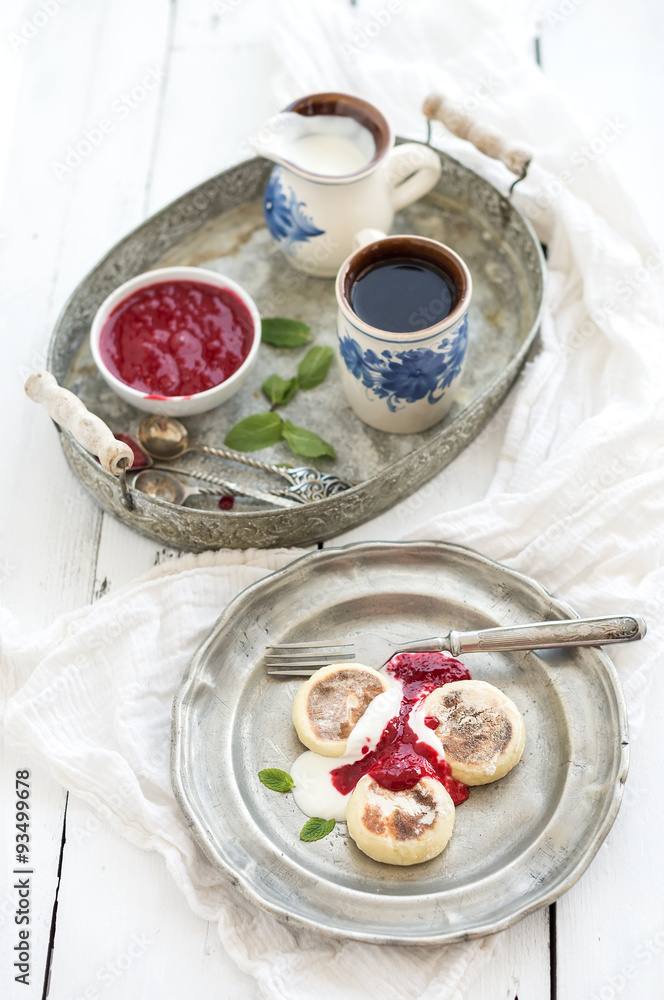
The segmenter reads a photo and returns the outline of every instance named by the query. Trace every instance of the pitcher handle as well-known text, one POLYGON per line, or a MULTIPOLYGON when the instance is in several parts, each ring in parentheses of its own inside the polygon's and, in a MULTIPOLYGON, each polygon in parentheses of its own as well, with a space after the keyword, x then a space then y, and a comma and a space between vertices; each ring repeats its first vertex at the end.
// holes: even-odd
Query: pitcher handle
POLYGON ((441 174, 441 164, 439 155, 430 147, 417 143, 404 143, 392 149, 388 155, 386 166, 388 179, 391 189, 391 200, 394 211, 398 211, 428 193, 436 184, 441 174))

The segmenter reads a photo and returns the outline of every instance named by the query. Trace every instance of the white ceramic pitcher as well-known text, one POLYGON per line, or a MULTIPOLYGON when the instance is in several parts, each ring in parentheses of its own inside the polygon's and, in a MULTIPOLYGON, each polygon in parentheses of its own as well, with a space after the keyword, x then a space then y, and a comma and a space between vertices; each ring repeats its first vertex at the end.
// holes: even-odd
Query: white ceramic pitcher
POLYGON ((440 159, 435 151, 422 144, 408 142, 395 147, 392 129, 380 111, 361 98, 337 93, 321 93, 300 98, 273 119, 252 143, 256 151, 275 162, 264 196, 265 217, 270 232, 295 268, 307 274, 322 277, 333 277, 353 248, 354 235, 361 229, 374 228, 389 232, 395 212, 421 197, 434 187, 441 173, 440 159), (331 116, 349 119, 363 127, 363 134, 370 147, 362 165, 353 172, 341 174, 306 169, 289 160, 289 146, 283 135, 296 116, 331 116))

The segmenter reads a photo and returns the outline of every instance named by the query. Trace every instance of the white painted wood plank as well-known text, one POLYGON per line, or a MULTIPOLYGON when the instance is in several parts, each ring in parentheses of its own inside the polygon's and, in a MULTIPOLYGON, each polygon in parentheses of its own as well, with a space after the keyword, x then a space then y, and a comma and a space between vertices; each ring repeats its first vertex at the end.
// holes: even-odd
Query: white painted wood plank
POLYGON ((211 0, 179 0, 177 8, 175 43, 170 62, 165 108, 150 196, 150 210, 154 211, 195 185, 207 179, 226 167, 250 156, 246 140, 275 109, 270 84, 271 74, 274 68, 269 36, 269 0, 244 0, 236 4, 216 4, 229 8, 220 14, 211 0))
POLYGON ((664 7, 653 0, 634 0, 627 5, 617 0, 548 0, 541 17, 541 42, 542 64, 545 74, 561 90, 576 113, 586 118, 589 138, 600 135, 606 122, 617 121, 623 127, 601 153, 618 173, 640 209, 653 234, 660 242, 664 228, 664 203, 661 180, 662 144, 661 115, 661 96, 664 89, 664 69, 661 58, 661 46, 664 35, 664 7))
POLYGON ((64 856, 55 959, 51 979, 51 1000, 102 1000, 134 1000, 138 997, 177 1000, 190 996, 205 1000, 253 1000, 259 996, 255 981, 239 971, 225 953, 216 927, 193 914, 180 890, 176 887, 159 854, 139 850, 115 833, 86 803, 70 798, 67 816, 67 848, 64 856))
POLYGON ((35 765, 28 755, 0 747, 0 783, 2 803, 0 829, 0 994, 6 1000, 22 997, 26 1000, 41 1000, 46 967, 46 961, 61 844, 62 824, 66 793, 42 768, 35 765), (26 768, 29 772, 28 812, 30 816, 28 835, 29 856, 29 864, 22 864, 16 860, 17 833, 23 836, 24 830, 17 830, 16 802, 16 773, 23 775, 26 768), (26 943, 19 936, 21 930, 28 931, 28 959, 27 981, 16 982, 16 977, 26 975, 26 969, 13 966, 21 957, 14 949, 26 943), (21 909, 20 892, 29 894, 23 897, 29 909, 21 909), (29 923, 23 922, 27 914, 29 923))
MULTIPOLYGON (((149 161, 153 129, 146 117, 148 98, 125 116, 112 107, 152 58, 159 23, 157 3, 135 68, 130 64, 134 35, 125 26, 138 18, 128 5, 118 11, 122 32, 106 35, 107 5, 77 5, 63 6, 30 39, 22 53, 22 72, 0 217, 2 231, 0 281, 3 330, 3 414, 14 432, 4 437, 5 478, 0 507, 2 558, 0 576, 3 605, 15 613, 25 631, 45 623, 56 615, 86 603, 92 595, 101 512, 70 472, 59 447, 56 431, 44 411, 28 401, 22 390, 28 372, 45 366, 46 347, 57 315, 76 282, 108 247, 143 216, 145 174, 137 174, 136 196, 132 205, 126 176, 128 159, 149 161), (81 144, 81 161, 69 171, 54 171, 53 164, 68 156, 68 146, 81 144), (114 127, 97 146, 94 142, 101 117, 113 115, 114 127), (105 88, 93 84, 100 67, 105 88), (104 65, 117 67, 115 77, 105 72, 104 65), (90 168, 96 172, 96 186, 90 183, 90 168), (101 36, 111 43, 100 51, 101 36)), ((38 981, 29 994, 40 998, 55 896, 65 793, 44 774, 34 787, 35 836, 39 844, 38 887, 35 891, 34 968, 38 981)), ((16 25, 17 29, 41 8, 26 2, 16 25)), ((3 865, 0 895, 5 896, 7 873, 3 865)), ((1 774, 11 779, 13 756, 1 774)))
POLYGON ((474 982, 468 996, 469 1000, 549 1000, 550 988, 550 971, 548 945, 549 937, 548 907, 526 918, 499 935, 490 962, 485 965, 474 982))
MULTIPOLYGON (((664 686, 661 676, 653 675, 643 724, 632 750, 632 761, 621 812, 604 846, 578 884, 559 901, 557 908, 558 970, 558 1000, 615 1000, 640 1000, 661 997, 664 971, 664 878, 660 858, 661 801, 656 780, 664 765, 657 706, 663 702, 664 686)), ((586 116, 589 136, 594 136, 605 121, 617 118, 626 128, 604 153, 631 195, 651 231, 655 245, 661 245, 664 234, 664 202, 661 191, 660 165, 664 154, 664 138, 659 127, 664 71, 661 60, 661 41, 664 31, 664 11, 659 4, 641 0, 625 5, 615 0, 586 0, 581 4, 550 3, 542 19, 542 63, 545 74, 561 89, 578 114, 586 116)))
MULTIPOLYGON (((92 262, 87 254, 100 252, 128 226, 121 209, 92 192, 85 212, 77 216, 72 197, 79 177, 75 172, 58 181, 51 164, 92 127, 97 109, 87 99, 92 89, 80 84, 94 77, 99 58, 96 44, 78 44, 82 39, 97 40, 106 11, 101 5, 62 6, 35 30, 21 51, 21 72, 0 214, 2 233, 0 279, 3 354, 2 377, 3 426, 8 432, 3 437, 3 491, 0 499, 1 549, 0 585, 3 605, 15 614, 25 631, 43 624, 55 616, 85 603, 91 595, 101 513, 70 473, 59 448, 56 432, 47 415, 24 397, 22 384, 30 371, 45 365, 46 348, 55 319, 74 283, 92 262), (103 228, 103 212, 119 229, 103 228)), ((40 981, 31 995, 41 996, 60 851, 64 792, 43 774, 34 786, 32 801, 39 868, 34 900, 33 968, 40 981)), ((25 3, 11 28, 22 32, 26 17, 33 25, 40 8, 25 3)), ((15 761, 11 755, 3 773, 3 800, 15 761)), ((1 895, 6 891, 8 873, 3 864, 1 895)))
MULTIPOLYGON (((214 172, 233 160, 233 141, 241 142, 241 134, 237 127, 241 120, 241 114, 237 121, 233 117, 242 105, 236 94, 212 90, 210 101, 214 110, 219 110, 219 118, 226 122, 236 123, 226 132, 220 146, 220 162, 217 164, 217 150, 212 143, 206 144, 204 149, 198 150, 195 144, 197 128, 203 123, 210 127, 210 104, 197 106, 195 114, 191 115, 191 103, 187 109, 189 115, 184 121, 178 112, 179 124, 169 132, 168 128, 160 140, 160 154, 155 163, 154 183, 150 191, 149 200, 150 209, 157 207, 192 184, 214 172), (227 113, 225 104, 232 96, 234 104, 231 112, 227 113), (162 163, 171 165, 165 166, 163 175, 158 171, 162 163), (221 157, 228 157, 222 163, 221 157)), ((65 294, 69 291, 78 277, 85 273, 92 261, 87 256, 88 245, 82 246, 80 233, 89 234, 89 199, 74 200, 72 220, 66 230, 66 251, 71 250, 65 261, 59 281, 53 287, 47 309, 42 309, 42 304, 37 305, 41 284, 36 281, 27 286, 20 269, 13 266, 15 261, 22 267, 27 254, 28 242, 12 244, 26 256, 12 253, 8 259, 7 286, 11 289, 13 326, 17 329, 29 327, 34 318, 42 317, 41 326, 30 328, 39 330, 35 337, 36 348, 27 340, 18 343, 17 350, 19 359, 9 361, 15 367, 27 365, 26 358, 32 363, 31 353, 47 340, 51 323, 65 294), (43 319, 47 316, 52 319, 43 319)), ((34 574, 9 571, 9 586, 5 587, 7 602, 26 620, 43 620, 51 614, 50 609, 56 611, 83 602, 87 597, 93 576, 93 562, 86 563, 85 551, 79 554, 79 565, 67 567, 67 541, 63 541, 61 548, 49 547, 58 530, 60 524, 55 513, 51 512, 48 516, 55 519, 49 521, 39 529, 39 539, 47 543, 40 548, 37 544, 28 550, 33 566, 38 558, 40 564, 53 571, 65 565, 64 578, 53 577, 42 582, 42 591, 35 595, 33 583, 34 574), (85 591, 85 597, 79 596, 85 591)), ((594 884, 587 891, 592 898, 588 900, 582 897, 586 892, 586 881, 603 859, 601 855, 577 888, 565 898, 575 907, 570 913, 569 932, 571 939, 575 934, 578 943, 567 939, 565 928, 560 935, 560 952, 574 951, 576 966, 588 961, 588 938, 585 932, 589 922, 584 915, 590 913, 590 919, 601 920, 597 925, 605 939, 608 932, 608 943, 601 948, 600 958, 604 963, 603 978, 598 979, 594 985, 588 980, 575 980, 574 975, 579 969, 570 964, 568 980, 561 982, 561 990, 567 988, 569 996, 591 996, 591 988, 595 990, 616 990, 622 970, 622 952, 615 951, 616 933, 612 928, 616 921, 606 915, 611 912, 609 903, 615 904, 615 897, 611 898, 614 890, 624 891, 624 881, 616 880, 616 869, 611 869, 606 879, 612 891, 602 894, 603 875, 600 879, 598 903, 595 896, 599 887, 594 884), (606 960, 619 955, 620 960, 613 967, 606 960), (590 984, 588 989, 577 989, 579 981, 590 984), (605 979, 613 976, 614 987, 605 979), (576 895, 581 895, 581 904, 576 901, 576 895), (579 925, 582 929, 579 934, 579 925)), ((102 545, 95 589, 99 589, 100 580, 107 575, 111 582, 122 582, 122 567, 132 575, 141 571, 154 556, 154 547, 149 543, 132 535, 122 526, 105 518, 102 533, 102 545)), ((122 215, 125 207, 122 203, 123 193, 126 189, 126 172, 114 189, 112 181, 105 185, 99 184, 97 190, 99 205, 105 213, 103 224, 96 228, 93 240, 99 240, 92 248, 95 257, 106 250, 111 241, 121 235, 140 218, 139 200, 130 199, 127 216, 122 215), (104 200, 105 192, 110 190, 115 192, 108 202, 104 200), (118 231, 109 239, 113 222, 118 231)), ((448 476, 449 481, 444 485, 444 496, 430 494, 416 511, 406 511, 408 526, 414 526, 413 519, 422 524, 435 504, 437 508, 443 502, 445 509, 450 509, 473 498, 468 486, 468 479, 473 479, 474 469, 463 467, 463 457, 446 471, 456 474, 454 478, 448 476)), ((520 968, 521 955, 518 943, 513 943, 506 935, 499 945, 504 952, 503 969, 510 975, 504 978, 497 973, 494 965, 481 986, 483 993, 474 992, 473 1000, 484 1000, 484 996, 488 997, 508 995, 512 986, 518 986, 521 1000, 528 995, 525 991, 524 980, 515 978, 520 968)), ((52 459, 54 467, 47 465, 48 476, 46 481, 53 482, 57 477, 57 459, 63 464, 58 474, 68 473, 55 442, 53 428, 46 422, 43 434, 38 439, 30 438, 29 454, 44 456, 47 463, 52 459)), ((240 72, 246 72, 250 80, 248 86, 257 91, 262 87, 262 94, 266 99, 267 113, 273 110, 269 98, 269 89, 258 68, 252 69, 251 58, 247 59, 251 52, 251 38, 246 46, 237 49, 235 62, 230 58, 227 66, 233 66, 240 72)), ((175 60, 173 72, 180 75, 177 90, 177 98, 184 93, 192 93, 197 89, 199 81, 196 66, 192 66, 186 52, 191 41, 182 34, 183 55, 175 60)), ((144 120, 140 109, 136 109, 137 113, 134 119, 136 131, 131 133, 132 141, 118 140, 118 158, 115 163, 117 177, 121 177, 119 172, 128 170, 126 165, 133 154, 133 142, 144 137, 144 120)), ((217 72, 220 80, 223 74, 214 59, 219 54, 205 49, 207 37, 205 30, 200 30, 199 38, 201 43, 198 52, 201 66, 205 66, 205 84, 213 83, 217 72)), ((380 533, 376 535, 364 533, 370 529, 359 529, 357 537, 397 537, 397 530, 403 533, 404 512, 397 512, 398 519, 396 523, 387 514, 382 524, 372 523, 380 533)), ((30 257, 43 274, 48 274, 48 267, 45 262, 54 259, 53 244, 49 247, 41 233, 35 247, 30 249, 30 257)), ((249 15, 254 16, 257 9, 257 0, 244 0, 237 10, 219 20, 217 30, 229 32, 230 18, 242 21, 242 11, 246 9, 247 31, 251 28, 249 15)), ((654 983, 649 970, 657 967, 656 954, 647 963, 640 959, 638 984, 641 988, 638 996, 657 996, 650 988, 654 983)), ((31 166, 34 162, 34 156, 26 155, 21 158, 21 169, 26 168, 27 176, 25 182, 26 190, 30 190, 31 196, 38 198, 43 188, 43 175, 30 174, 31 166)), ((88 897, 101 912, 107 914, 122 912, 119 899, 114 903, 108 903, 108 890, 102 890, 102 884, 97 884, 95 892, 88 897)), ((184 24, 195 41, 200 25, 205 26, 205 5, 186 9, 195 12, 185 19, 184 24)), ((70 505, 79 509, 79 518, 83 517, 83 537, 90 529, 85 520, 86 512, 95 512, 88 498, 77 494, 75 488, 71 495, 70 505)), ((98 109, 104 110, 104 102, 100 97, 97 103, 88 104, 89 114, 80 108, 79 121, 81 130, 95 121, 94 116, 98 109)), ((82 927, 77 924, 69 926, 66 933, 70 941, 68 959, 72 963, 76 957, 78 935, 82 927)), ((24 464, 19 460, 18 450, 8 465, 16 470, 14 482, 24 487, 26 481, 24 464)), ((53 204, 56 214, 60 203, 50 197, 52 193, 49 188, 42 203, 36 205, 32 218, 37 221, 44 217, 44 203, 53 204)), ((123 879, 124 864, 120 864, 114 874, 121 901, 126 883, 123 879)), ((79 38, 80 34, 63 31, 60 53, 70 52, 69 40, 79 38)), ((541 976, 538 980, 532 979, 530 996, 547 996, 544 992, 537 992, 544 989, 544 980, 541 976)), ((110 157, 110 153, 115 149, 110 138, 91 156, 110 157)), ((632 941, 627 949, 625 960, 649 940, 645 934, 636 941, 632 941)), ((77 168, 75 177, 77 186, 83 183, 84 172, 92 165, 92 157, 77 168)), ((193 962, 190 968, 192 977, 188 982, 194 993, 198 974, 195 970, 199 965, 193 962)), ((27 550, 19 542, 12 548, 9 538, 10 551, 20 556, 27 550)), ((117 856, 115 847, 108 848, 108 858, 113 859, 121 856, 122 848, 127 846, 122 843, 117 856)), ((20 232, 21 223, 18 214, 10 214, 13 228, 20 232)), ((132 33, 139 49, 144 43, 140 28, 132 33)), ((15 404, 21 402, 30 409, 31 405, 22 402, 18 385, 11 400, 15 404)), ((642 890, 651 873, 650 867, 646 865, 643 881, 638 883, 638 889, 642 890)), ((37 152, 44 160, 44 149, 38 149, 36 139, 32 147, 27 147, 26 152, 37 152)), ((79 901, 82 897, 85 879, 85 874, 78 876, 79 901)), ((81 922, 88 922, 89 909, 81 905, 81 922)), ((509 932, 517 937, 521 936, 521 928, 528 937, 527 924, 520 925, 519 931, 509 932)), ((71 865, 84 854, 71 853, 67 859, 71 865)), ((60 100, 62 105, 75 110, 77 101, 64 101, 60 100)), ((32 109, 32 99, 21 107, 23 114, 32 109)), ((106 849, 99 849, 94 852, 93 857, 106 857, 106 849)), ((628 985, 617 991, 617 995, 629 996, 628 985)), ((70 869, 67 873, 67 884, 72 884, 75 877, 70 869)), ((59 155, 58 150, 62 148, 56 142, 48 149, 55 149, 53 156, 59 155)), ((74 966, 70 965, 68 971, 66 966, 59 966, 63 976, 66 971, 71 972, 74 966)), ((61 502, 55 494, 52 506, 57 509, 61 502)), ((141 985, 154 986, 153 980, 148 977, 141 985)), ((13 186, 20 171, 14 165, 13 186)), ((74 911, 65 906, 67 921, 74 911)), ((34 477, 30 483, 33 493, 37 493, 34 477)), ((55 235, 56 246, 59 230, 55 226, 52 231, 55 235)), ((5 214, 0 217, 0 230, 3 229, 5 214)), ((256 117, 256 124, 263 118, 262 110, 256 117)), ((10 510, 15 513, 20 510, 16 503, 10 510)), ((629 857, 633 847, 628 847, 625 857, 629 857)), ((98 522, 96 515, 92 519, 92 527, 98 522)), ((166 894, 163 898, 168 899, 168 884, 164 890, 166 894)), ((64 7, 59 17, 64 18, 66 11, 64 7)), ((115 943, 122 945, 122 940, 118 936, 115 943)), ((82 133, 74 128, 74 137, 82 133)), ((185 918, 193 916, 185 909, 185 918)), ((165 975, 169 968, 167 964, 163 966, 165 975)), ((61 983, 73 982, 63 977, 61 983)), ((143 990, 143 995, 149 995, 152 991, 143 990)), ((644 842, 643 847, 651 850, 648 844, 644 842)), ((587 49, 582 58, 587 59, 588 55, 587 49)), ((58 942, 56 950, 61 946, 62 938, 58 942)), ((537 971, 539 966, 527 966, 537 971)), ((138 858, 146 857, 137 851, 138 858)), ((124 989, 119 982, 113 985, 124 989)), ((212 129, 209 134, 216 141, 212 129)), ((82 852, 84 845, 76 845, 82 852)), ((64 990, 69 991, 69 985, 64 985, 64 990)), ((209 995, 220 995, 210 990, 209 995)), ((637 846, 643 844, 637 837, 637 846)), ((538 915, 534 920, 540 920, 542 915, 538 915)), ((95 973, 103 966, 97 965, 95 973)), ((624 83, 624 79, 620 76, 620 83, 624 83)), ((11 358, 11 352, 4 357, 11 358)), ((195 934, 195 942, 200 938, 195 934)), ((597 967, 601 970, 601 960, 597 967)), ((16 346, 12 341, 10 348, 16 346)), ((45 53, 41 50, 41 59, 45 53)), ((99 93, 108 93, 102 89, 99 93)), ((473 487, 480 484, 475 481, 473 487)), ((616 827, 616 836, 620 827, 616 827)), ((238 991, 237 995, 246 995, 238 991)), ((572 68, 566 67, 567 73, 572 68)), ((541 933, 541 928, 534 933, 541 933)), ((109 96, 116 97, 108 91, 109 96)), ((123 134, 118 131, 115 136, 123 134)), ((199 946, 196 942, 193 949, 199 946)), ((199 98, 201 92, 198 87, 199 98)), ((80 871, 84 872, 82 865, 80 871)))
MULTIPOLYGON (((132 935, 146 934, 152 943, 145 951, 145 961, 137 962, 111 984, 114 997, 158 994, 162 998, 179 997, 186 991, 202 996, 254 997, 256 985, 237 971, 221 946, 216 928, 193 915, 168 876, 161 857, 142 853, 124 842, 87 811, 86 805, 70 799, 68 838, 59 903, 58 931, 52 973, 54 995, 84 995, 84 991, 109 984, 115 954, 121 956, 131 947, 132 935), (91 898, 113 930, 110 943, 89 920, 87 908, 80 906, 83 898, 91 898), (80 974, 71 975, 83 942, 86 960, 80 974), (124 914, 129 900, 132 914, 131 935, 124 914), (89 840, 84 835, 91 825, 96 835, 89 840)), ((210 131, 210 104, 201 105, 201 117, 193 122, 200 131, 192 136, 192 157, 182 156, 183 134, 191 123, 189 110, 175 99, 182 94, 200 101, 200 94, 212 90, 212 82, 228 87, 229 73, 239 74, 239 60, 225 59, 224 39, 217 36, 214 49, 202 61, 199 50, 204 49, 210 9, 208 5, 179 4, 171 51, 165 62, 170 71, 159 129, 159 146, 146 175, 146 199, 151 211, 236 158, 241 132, 210 131), (200 174, 198 152, 203 158, 211 152, 213 165, 200 174), (192 37, 193 25, 200 24, 200 41, 192 37), (174 73, 180 77, 176 89, 169 84, 174 73), (206 17, 199 20, 196 5, 206 17)), ((124 525, 105 515, 103 522, 96 571, 95 594, 100 595, 121 586, 166 558, 177 558, 178 554, 135 535, 124 525)), ((241 52, 242 71, 248 76, 258 68, 247 63, 248 54, 260 60, 260 51, 246 43, 241 52)))

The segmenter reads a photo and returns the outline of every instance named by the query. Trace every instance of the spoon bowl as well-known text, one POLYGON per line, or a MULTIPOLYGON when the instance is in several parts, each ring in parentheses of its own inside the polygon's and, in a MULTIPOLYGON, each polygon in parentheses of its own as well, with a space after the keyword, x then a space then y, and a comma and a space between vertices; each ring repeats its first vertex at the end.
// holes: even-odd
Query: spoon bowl
POLYGON ((260 470, 277 474, 289 483, 289 489, 284 492, 302 502, 313 502, 346 490, 356 484, 310 466, 288 467, 265 463, 234 451, 191 442, 186 428, 176 417, 153 415, 143 419, 139 427, 138 435, 141 446, 148 455, 161 461, 170 461, 179 457, 187 451, 194 450, 244 464, 260 470))
POLYGON ((292 499, 248 486, 220 479, 214 475, 174 468, 166 470, 158 466, 153 466, 139 472, 132 483, 135 488, 152 496, 180 506, 192 494, 223 496, 238 496, 249 497, 280 508, 294 508, 303 502, 300 498, 292 499), (175 474, 196 478, 213 485, 216 489, 201 487, 194 489, 184 486, 175 474))
POLYGON ((189 450, 200 450, 194 446, 190 445, 188 430, 177 418, 166 416, 152 415, 144 418, 139 425, 138 438, 143 449, 153 458, 163 461, 169 461, 179 457, 189 450))

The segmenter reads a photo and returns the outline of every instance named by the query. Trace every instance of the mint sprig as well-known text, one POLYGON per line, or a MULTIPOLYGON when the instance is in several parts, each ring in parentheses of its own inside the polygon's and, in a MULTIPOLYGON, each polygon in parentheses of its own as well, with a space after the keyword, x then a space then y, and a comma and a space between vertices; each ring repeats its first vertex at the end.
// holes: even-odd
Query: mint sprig
POLYGON ((274 444, 281 440, 283 435, 282 421, 280 416, 273 412, 266 412, 247 417, 237 423, 226 435, 225 442, 227 446, 236 450, 249 452, 258 450, 274 444))
POLYGON ((307 353, 298 366, 297 380, 300 390, 310 390, 323 382, 326 377, 334 355, 332 347, 314 346, 307 353))
POLYGON ((336 453, 332 445, 314 433, 293 424, 285 419, 282 426, 282 432, 283 438, 294 453, 311 458, 324 457, 336 458, 336 453))
POLYGON ((289 380, 285 380, 278 375, 274 374, 264 381, 261 388, 271 404, 273 408, 283 405, 289 401, 298 389, 298 378, 294 377, 289 380))
POLYGON ((289 348, 300 347, 311 341, 310 327, 302 322, 281 317, 261 319, 262 333, 261 337, 262 341, 273 346, 289 348))
POLYGON ((284 420, 275 412, 269 411, 265 413, 256 414, 239 421, 226 435, 224 444, 236 450, 248 452, 258 450, 284 440, 295 454, 313 458, 325 456, 336 459, 336 453, 332 445, 312 432, 284 420))
POLYGON ((259 779, 265 786, 274 791, 284 793, 289 791, 296 785, 289 773, 277 768, 267 768, 258 772, 259 779))
POLYGON ((300 833, 300 840, 307 842, 313 842, 322 839, 331 833, 335 826, 335 820, 324 820, 317 817, 309 819, 305 824, 300 833))

